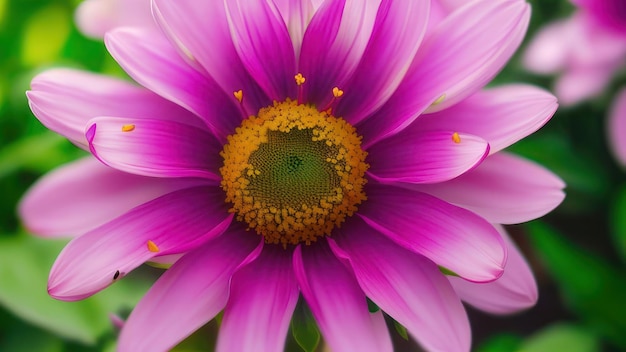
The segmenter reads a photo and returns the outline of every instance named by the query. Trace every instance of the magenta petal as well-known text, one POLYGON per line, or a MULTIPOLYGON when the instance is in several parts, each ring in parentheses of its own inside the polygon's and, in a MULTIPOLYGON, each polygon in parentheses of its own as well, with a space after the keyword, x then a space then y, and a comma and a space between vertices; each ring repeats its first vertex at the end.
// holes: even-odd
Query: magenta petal
POLYGON ((167 351, 216 316, 226 305, 229 295, 229 285, 232 275, 239 267, 257 256, 262 246, 259 237, 248 233, 240 226, 233 226, 223 235, 209 242, 184 256, 162 275, 138 304, 130 315, 121 332, 117 347, 119 352, 156 351, 167 351))
POLYGON ((262 88, 270 99, 280 101, 288 97, 295 98, 296 86, 293 78, 296 73, 295 52, 285 24, 278 9, 272 2, 253 0, 229 0, 224 2, 234 45, 243 63, 250 74, 262 88))
POLYGON ((622 88, 620 92, 616 96, 610 110, 608 120, 608 134, 612 149, 613 154, 615 155, 617 159, 622 165, 626 165, 626 139, 624 135, 626 131, 626 88, 622 88))
POLYGON ((200 122, 193 114, 151 92, 121 80, 101 75, 70 69, 50 69, 36 76, 31 83, 31 90, 26 93, 32 110, 35 115, 44 126, 64 136, 85 149, 89 148, 84 136, 85 126, 90 119, 99 116, 112 116, 142 118, 147 117, 155 119, 175 119, 192 124, 200 122))
POLYGON ((494 223, 511 224, 529 221, 545 215, 561 203, 565 196, 563 191, 564 185, 563 181, 551 172, 535 163, 507 153, 500 152, 485 159, 479 167, 453 180, 441 184, 419 185, 411 185, 413 189, 431 194, 437 197, 470 210, 478 214, 489 221, 494 223))
POLYGON ((106 164, 123 171, 140 175, 158 177, 200 177, 220 181, 218 167, 223 163, 219 153, 220 147, 214 136, 204 130, 188 125, 171 121, 150 120, 146 119, 140 120, 112 117, 99 117, 90 121, 86 133, 90 149, 95 156, 106 164))
POLYGON ((279 10, 283 19, 287 26, 294 50, 296 59, 299 57, 302 41, 307 27, 315 11, 315 9, 311 0, 273 0, 279 10))
POLYGON ((351 80, 343 88, 346 93, 340 100, 335 111, 336 116, 341 116, 353 124, 364 118, 380 107, 393 93, 402 80, 412 61, 425 33, 430 11, 430 1, 403 1, 383 0, 378 11, 371 38, 358 66, 351 80))
POLYGON ((461 302, 450 284, 434 263, 421 256, 401 248, 384 237, 360 220, 354 220, 340 235, 329 241, 332 249, 339 256, 344 256, 349 262, 364 293, 383 310, 406 328, 427 351, 470 351, 471 335, 469 322, 461 302))
POLYGON ((336 1, 325 1, 314 15, 305 33, 300 56, 299 69, 306 79, 304 87, 306 101, 321 107, 325 106, 333 97, 332 88, 337 87, 342 88, 356 70, 370 39, 381 0, 340 0, 336 1))
POLYGON ((148 201, 176 190, 199 185, 205 181, 201 179, 169 179, 142 177, 122 172, 106 166, 93 158, 89 157, 60 167, 41 178, 23 197, 18 208, 19 215, 27 229, 39 235, 50 236, 65 236, 82 234, 107 222, 148 201))
POLYGON ((153 200, 138 207, 102 226, 72 240, 63 250, 52 267, 49 279, 48 290, 51 296, 65 300, 78 300, 90 296, 114 282, 114 277, 117 272, 122 276, 154 256, 185 252, 192 249, 223 232, 231 222, 232 216, 228 211, 226 204, 220 201, 223 197, 223 191, 218 187, 195 187, 176 191, 153 200), (157 252, 149 248, 148 241, 152 241, 157 247, 157 252))
POLYGON ((292 252, 275 246, 265 246, 257 259, 236 272, 232 279, 229 299, 220 328, 216 350, 225 352, 236 351, 283 351, 290 321, 299 296, 298 286, 292 269, 292 252))
POLYGON ((458 176, 477 166, 489 154, 489 144, 482 139, 476 136, 446 131, 417 131, 413 133, 407 133, 403 132, 379 143, 368 149, 368 159, 370 163, 369 175, 380 182, 436 183, 449 180, 458 176))
POLYGON ((228 95, 210 78, 194 69, 184 61, 164 36, 151 35, 143 30, 125 28, 106 33, 105 42, 110 53, 123 68, 138 82, 150 90, 183 107, 202 118, 212 131, 223 141, 241 121, 241 115, 232 95, 228 95))
POLYGON ((437 264, 446 268, 471 281, 480 282, 493 281, 501 275, 506 261, 506 249, 502 238, 492 225, 472 212, 455 206, 427 194, 391 186, 371 185, 366 188, 368 199, 359 209, 357 214, 368 224, 405 248, 429 258, 437 264))
POLYGON ((489 82, 506 63, 523 38, 530 15, 529 6, 525 1, 512 0, 498 1, 484 0, 471 2, 451 14, 431 33, 425 38, 404 80, 386 104, 370 118, 363 123, 364 144, 366 147, 387 136, 396 133, 406 127, 426 109, 441 110, 454 104, 473 94, 489 82))
POLYGON ((507 85, 501 87, 486 89, 449 108, 436 113, 421 116, 419 120, 407 128, 407 130, 429 131, 446 130, 461 131, 479 136, 489 142, 491 154, 509 146, 539 129, 552 117, 558 106, 556 98, 548 92, 542 89, 526 85, 507 85))
POLYGON ((225 9, 225 0, 210 1, 184 0, 153 0, 153 12, 156 20, 178 50, 187 60, 198 64, 220 87, 230 98, 233 91, 244 90, 244 105, 247 111, 256 112, 262 107, 270 105, 270 101, 247 71, 238 54, 233 43, 225 9))
POLYGON ((508 258, 503 274, 498 280, 488 283, 474 283, 455 277, 449 277, 450 282, 462 300, 479 309, 496 314, 507 314, 532 307, 536 302, 538 297, 537 286, 530 268, 524 259, 519 250, 508 236, 505 231, 501 226, 497 226, 507 245, 508 251, 508 258))
POLYGON ((391 341, 384 324, 376 321, 384 319, 380 313, 373 315, 369 313, 365 295, 359 286, 354 277, 332 253, 325 242, 309 246, 298 246, 294 254, 294 269, 302 294, 311 310, 326 342, 332 351, 338 352, 367 351, 377 352, 392 351, 391 341))

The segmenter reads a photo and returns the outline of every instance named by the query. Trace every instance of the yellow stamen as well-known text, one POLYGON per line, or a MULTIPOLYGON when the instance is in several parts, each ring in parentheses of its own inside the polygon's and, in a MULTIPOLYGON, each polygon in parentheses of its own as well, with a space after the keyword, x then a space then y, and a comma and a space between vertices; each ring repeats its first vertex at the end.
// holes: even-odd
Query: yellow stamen
POLYGON ((243 92, 242 90, 238 90, 238 91, 233 92, 234 97, 238 100, 239 103, 242 103, 243 99, 243 92))
POLYGON ((438 105, 444 101, 446 97, 446 94, 443 94, 432 103, 431 106, 435 106, 438 105))
POLYGON ((452 135, 452 139, 454 142, 455 143, 459 144, 461 141, 460 135, 456 132, 455 131, 452 135))
POLYGON ((332 91, 335 98, 337 98, 341 97, 344 93, 345 92, 337 87, 334 87, 332 91))
POLYGON ((300 86, 305 83, 306 79, 301 73, 299 73, 295 75, 294 78, 297 85, 300 86))
POLYGON ((135 125, 133 124, 125 124, 127 125, 123 125, 121 129, 123 133, 124 132, 130 132, 134 130, 135 129, 135 125))
POLYGON ((160 251, 159 247, 151 240, 148 240, 147 243, 147 247, 150 252, 154 252, 155 253, 160 251))
POLYGON ((327 236, 344 222, 346 218, 353 215, 357 208, 366 198, 363 188, 366 182, 364 175, 369 166, 365 161, 367 153, 361 149, 361 137, 356 134, 355 128, 342 119, 319 111, 315 107, 287 99, 260 110, 257 115, 244 120, 232 135, 228 136, 228 141, 221 153, 225 163, 220 170, 222 177, 221 185, 226 194, 226 201, 232 205, 230 211, 236 214, 236 219, 247 223, 248 227, 263 236, 267 243, 280 244, 284 247, 300 243, 309 244, 321 237, 327 236))

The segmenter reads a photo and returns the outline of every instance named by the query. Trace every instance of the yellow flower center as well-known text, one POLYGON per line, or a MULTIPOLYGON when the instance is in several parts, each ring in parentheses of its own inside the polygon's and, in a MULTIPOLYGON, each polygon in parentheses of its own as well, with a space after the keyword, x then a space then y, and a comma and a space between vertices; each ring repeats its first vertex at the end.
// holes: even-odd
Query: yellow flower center
POLYGON ((341 118, 337 118, 326 112, 320 112, 315 107, 287 99, 260 110, 257 115, 244 120, 228 140, 221 153, 225 163, 220 170, 222 177, 221 186, 226 194, 226 202, 232 204, 230 211, 236 214, 237 220, 246 222, 248 227, 264 237, 266 243, 288 245, 302 243, 309 244, 326 235, 330 235, 332 230, 340 225, 357 210, 357 206, 366 199, 363 188, 366 182, 364 175, 369 166, 365 161, 367 153, 361 149, 361 137, 356 134, 356 129, 341 118))

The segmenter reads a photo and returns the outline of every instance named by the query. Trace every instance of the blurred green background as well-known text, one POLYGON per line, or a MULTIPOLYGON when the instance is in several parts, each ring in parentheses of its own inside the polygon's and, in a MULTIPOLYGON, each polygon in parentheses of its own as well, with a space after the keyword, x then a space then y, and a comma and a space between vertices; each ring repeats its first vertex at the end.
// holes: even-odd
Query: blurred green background
MULTIPOLYGON (((609 155, 605 134, 606 109, 617 88, 626 84, 626 74, 621 71, 603 96, 572 108, 560 109, 550 123, 539 132, 513 146, 511 150, 537 161, 559 174, 567 183, 567 199, 556 211, 540 220, 508 228, 533 266, 540 290, 540 300, 535 308, 512 316, 493 317, 469 308, 476 351, 565 351, 574 352, 626 350, 626 174, 609 155)), ((28 235, 16 218, 15 207, 22 194, 41 175, 59 165, 81 156, 82 152, 60 137, 46 130, 31 114, 24 94, 32 77, 38 72, 52 66, 68 66, 117 75, 123 74, 104 49, 102 42, 88 39, 79 33, 73 24, 73 10, 80 0, 0 0, 0 352, 110 351, 114 349, 115 330, 108 313, 125 315, 143 294, 157 273, 155 269, 146 268, 132 274, 135 278, 121 282, 85 301, 69 303, 55 301, 47 296, 46 284, 49 268, 66 241, 39 239, 28 235)), ((532 20, 528 38, 549 21, 569 15, 574 10, 567 0, 534 0, 532 20)), ((548 88, 552 82, 550 77, 533 76, 521 68, 518 54, 492 84, 515 82, 533 83, 548 88)), ((213 327, 209 326, 177 349, 186 351, 201 350, 210 347, 213 327)))

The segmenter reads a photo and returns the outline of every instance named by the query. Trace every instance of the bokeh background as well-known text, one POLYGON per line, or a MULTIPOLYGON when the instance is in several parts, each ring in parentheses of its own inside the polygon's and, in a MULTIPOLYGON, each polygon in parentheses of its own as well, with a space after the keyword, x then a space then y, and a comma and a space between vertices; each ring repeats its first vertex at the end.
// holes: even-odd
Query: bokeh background
MULTIPOLYGON (((567 184, 567 197, 563 204, 548 216, 533 222, 508 228, 532 265, 540 289, 540 298, 536 307, 516 315, 503 317, 486 315, 468 307, 472 323, 474 351, 560 351, 577 352, 626 350, 626 172, 612 159, 606 137, 606 118, 608 106, 618 87, 626 85, 626 71, 617 73, 603 95, 572 107, 560 108, 552 120, 540 131, 509 149, 539 162, 560 175, 567 184)), ((84 301, 71 303, 55 301, 46 294, 46 285, 49 268, 66 241, 36 238, 20 225, 15 209, 20 197, 38 177, 57 166, 81 156, 83 152, 42 126, 30 112, 24 95, 34 74, 53 66, 69 66, 120 76, 125 76, 106 52, 102 42, 86 38, 78 32, 73 22, 73 11, 80 0, 0 0, 0 352, 113 351, 116 331, 110 315, 126 316, 160 271, 149 266, 132 273, 133 279, 120 281, 108 289, 84 301)), ((537 30, 552 20, 568 16, 575 10, 568 0, 532 0, 533 14, 526 43, 492 85, 519 82, 531 83, 550 89, 554 78, 532 75, 521 66, 520 53, 537 30)), ((209 350, 214 342, 216 323, 212 322, 175 349, 179 351, 209 350)), ((413 348, 399 333, 394 332, 398 350, 413 348)), ((294 351, 303 350, 291 337, 287 348, 294 351)), ((304 341, 308 336, 301 336, 300 343, 308 351, 316 344, 304 341)))

